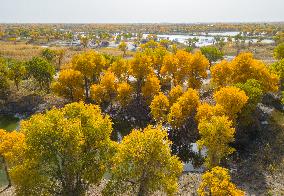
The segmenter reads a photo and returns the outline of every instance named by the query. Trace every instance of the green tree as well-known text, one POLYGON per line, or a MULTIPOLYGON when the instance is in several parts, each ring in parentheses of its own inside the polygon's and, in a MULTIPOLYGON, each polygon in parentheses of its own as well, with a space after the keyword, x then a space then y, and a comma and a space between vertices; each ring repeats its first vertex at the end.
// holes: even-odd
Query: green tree
POLYGON ((284 59, 282 59, 274 63, 270 66, 271 70, 279 76, 280 80, 282 80, 283 82, 284 78, 284 59))
POLYGON ((217 37, 214 37, 215 45, 218 47, 219 51, 223 51, 224 46, 226 45, 225 40, 225 38, 219 36, 215 36, 217 37))
POLYGON ((26 77, 26 68, 23 62, 18 61, 14 60, 9 60, 8 63, 8 76, 14 83, 18 91, 19 89, 19 85, 22 80, 26 77))
POLYGON ((196 43, 200 40, 196 37, 192 38, 188 38, 186 41, 186 45, 187 44, 189 48, 196 48, 196 43))
POLYGON ((41 55, 41 56, 47 60, 48 62, 52 63, 54 60, 56 56, 56 51, 53 50, 48 48, 46 48, 42 50, 41 55))
POLYGON ((275 59, 276 59, 280 60, 284 58, 284 43, 282 43, 278 45, 274 50, 274 55, 275 59))
POLYGON ((165 192, 169 195, 173 195, 177 191, 178 185, 178 178, 181 174, 182 170, 182 164, 176 156, 172 156, 170 147, 171 143, 168 139, 167 132, 160 127, 156 128, 149 126, 143 130, 133 130, 129 135, 124 137, 121 143, 118 147, 117 153, 114 157, 112 166, 110 170, 111 177, 104 191, 104 195, 118 195, 125 192, 128 195, 135 195, 142 196, 149 195, 154 192, 159 190, 165 192))
POLYGON ((279 44, 284 42, 284 32, 282 31, 283 32, 278 32, 273 38, 277 45, 278 44, 279 44))
POLYGON ((283 90, 284 80, 284 58, 274 63, 270 66, 271 70, 279 76, 280 82, 281 90, 283 90))
POLYGON ((55 75, 55 70, 54 66, 44 59, 39 57, 33 57, 30 61, 26 62, 26 67, 28 75, 33 77, 38 83, 40 87, 41 90, 46 90, 48 93, 50 89, 50 85, 54 75, 55 75))
POLYGON ((239 55, 241 51, 242 48, 241 41, 243 38, 240 32, 238 35, 234 36, 234 39, 235 45, 237 49, 237 55, 239 55))
POLYGON ((235 85, 237 87, 245 92, 249 99, 248 99, 247 103, 242 110, 239 116, 241 118, 240 123, 244 125, 252 124, 254 122, 255 116, 255 112, 257 105, 261 100, 263 95, 263 92, 260 85, 259 81, 252 79, 250 79, 245 82, 247 83, 239 83, 235 85))
POLYGON ((2 99, 6 98, 7 94, 7 93, 9 89, 8 67, 6 61, 2 58, 0 58, 0 99, 2 99))
POLYGON ((222 59, 223 57, 223 53, 217 48, 213 46, 203 46, 205 47, 201 47, 200 49, 203 55, 209 60, 210 66, 212 66, 212 63, 222 59))

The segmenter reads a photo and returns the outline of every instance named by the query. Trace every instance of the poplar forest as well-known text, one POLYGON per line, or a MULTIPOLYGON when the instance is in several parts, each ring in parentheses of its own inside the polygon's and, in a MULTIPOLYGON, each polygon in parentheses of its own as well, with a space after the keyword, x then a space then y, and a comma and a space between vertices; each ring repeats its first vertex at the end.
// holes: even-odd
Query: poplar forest
POLYGON ((39 196, 59 195, 66 196, 97 195, 109 196, 114 195, 135 195, 140 196, 157 195, 198 195, 203 196, 284 195, 284 23, 280 22, 270 23, 239 23, 157 24, 153 23, 135 24, 94 24, 0 24, 0 153, 1 161, 0 184, 0 195, 39 196))

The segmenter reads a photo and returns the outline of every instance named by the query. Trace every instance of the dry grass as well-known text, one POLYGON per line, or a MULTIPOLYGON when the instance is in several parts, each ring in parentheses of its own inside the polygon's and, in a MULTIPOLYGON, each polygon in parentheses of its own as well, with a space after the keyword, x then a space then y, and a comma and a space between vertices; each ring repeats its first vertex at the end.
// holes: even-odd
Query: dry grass
POLYGON ((275 110, 272 114, 272 118, 275 123, 284 129, 284 113, 279 111, 277 111, 275 110))
MULTIPOLYGON (((99 48, 95 50, 99 52, 99 53, 103 53, 115 56, 123 56, 123 52, 121 51, 117 48, 99 48)), ((127 51, 126 55, 127 57, 131 57, 136 53, 132 51, 131 51, 127 51)))
POLYGON ((20 60, 25 60, 29 59, 33 56, 39 56, 41 51, 43 48, 39 46, 27 45, 29 44, 22 43, 18 43, 14 44, 13 42, 0 42, 0 55, 7 58, 14 58, 20 60))
MULTIPOLYGON (((241 52, 250 52, 254 54, 255 58, 262 60, 267 63, 271 63, 275 61, 273 57, 273 51, 275 46, 274 46, 270 44, 263 44, 259 45, 255 44, 250 47, 249 48, 246 44, 245 49, 242 49, 241 52)), ((224 48, 223 51, 225 51, 225 55, 232 56, 236 56, 237 54, 237 50, 235 46, 227 44, 224 48)))
MULTIPOLYGON (((35 45, 27 44, 23 42, 15 42, 17 43, 11 42, 5 42, 1 41, 0 44, 0 56, 2 56, 6 58, 12 58, 20 60, 28 60, 33 57, 36 56, 40 56, 41 51, 45 48, 44 47, 35 45)), ((50 47, 50 49, 62 49, 62 48, 66 49, 65 57, 64 58, 62 63, 64 64, 69 62, 71 60, 72 56, 76 54, 90 49, 73 48, 75 47, 70 48, 66 47, 50 47)), ((116 56, 122 56, 123 54, 124 53, 117 48, 99 48, 94 50, 98 51, 99 53, 103 53, 116 56)), ((135 52, 131 51, 127 51, 127 56, 128 58, 133 56, 135 52)))
MULTIPOLYGON (((35 45, 27 44, 26 44, 22 42, 16 42, 16 44, 13 42, 0 42, 0 55, 7 58, 12 58, 20 60, 27 60, 35 56, 40 56, 41 51, 45 48, 44 47, 35 45)), ((66 57, 69 57, 73 52, 72 50, 68 50, 70 49, 63 47, 66 49, 66 57)), ((62 47, 50 47, 50 49, 59 49, 64 48, 62 47)))

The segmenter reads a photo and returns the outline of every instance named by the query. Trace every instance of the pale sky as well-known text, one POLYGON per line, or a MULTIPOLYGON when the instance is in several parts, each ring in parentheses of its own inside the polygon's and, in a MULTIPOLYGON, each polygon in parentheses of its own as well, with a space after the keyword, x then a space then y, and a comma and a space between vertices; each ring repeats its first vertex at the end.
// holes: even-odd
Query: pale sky
POLYGON ((0 23, 156 23, 184 23, 207 22, 275 22, 284 21, 284 0, 0 0, 0 23))

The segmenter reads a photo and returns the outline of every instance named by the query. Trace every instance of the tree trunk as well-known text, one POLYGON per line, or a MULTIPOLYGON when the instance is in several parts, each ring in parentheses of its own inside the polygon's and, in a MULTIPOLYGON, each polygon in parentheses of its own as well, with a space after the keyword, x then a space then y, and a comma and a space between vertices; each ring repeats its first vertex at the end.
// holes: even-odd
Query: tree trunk
POLYGON ((137 196, 146 196, 147 194, 147 188, 145 182, 146 173, 144 170, 143 173, 140 179, 140 184, 137 196))
POLYGON ((138 196, 146 196, 146 189, 144 185, 142 183, 139 188, 138 196))
POLYGON ((89 98, 89 92, 88 85, 88 81, 87 77, 84 77, 85 86, 85 90, 86 100, 90 99, 89 98))
POLYGON ((17 91, 19 91, 19 83, 15 81, 15 83, 17 91))
POLYGON ((10 175, 9 175, 7 163, 4 157, 3 158, 3 162, 4 168, 6 175, 6 176, 8 183, 7 188, 11 187, 12 184, 11 183, 10 175))

